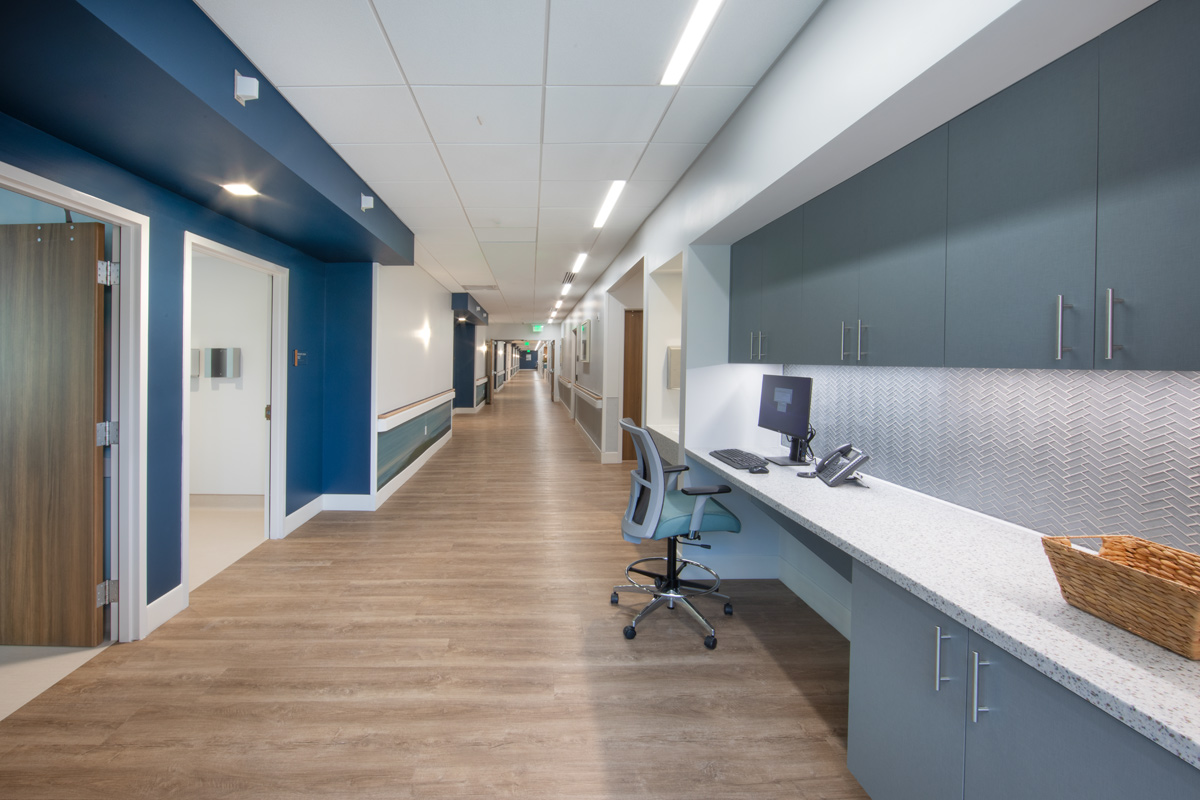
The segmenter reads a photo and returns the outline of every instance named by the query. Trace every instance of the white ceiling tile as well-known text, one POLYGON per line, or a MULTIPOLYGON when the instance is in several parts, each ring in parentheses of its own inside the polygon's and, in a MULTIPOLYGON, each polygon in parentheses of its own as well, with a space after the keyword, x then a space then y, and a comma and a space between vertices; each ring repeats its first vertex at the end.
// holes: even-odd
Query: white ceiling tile
POLYGON ((197 4, 276 86, 313 86, 403 84, 403 78, 368 0, 341 0, 333 4, 327 0, 200 0, 197 4))
POLYGON ((709 142, 750 91, 751 87, 706 86, 702 87, 684 87, 680 88, 653 139, 654 142, 680 143, 705 143, 709 142))
POLYGON ((321 136, 331 144, 360 143, 373 144, 430 142, 430 138, 408 88, 404 86, 345 86, 341 87, 286 87, 280 90, 285 97, 321 136))
POLYGON ((598 207, 590 208, 544 208, 540 210, 539 222, 540 226, 548 228, 568 228, 587 229, 592 227, 598 211, 598 207))
POLYGON ((494 274, 498 277, 505 275, 511 276, 516 272, 521 272, 531 278, 533 274, 536 246, 533 242, 517 243, 508 242, 504 243, 489 242, 480 244, 485 257, 494 274))
POLYGON ((551 4, 547 64, 547 83, 553 85, 658 85, 675 46, 689 18, 693 3, 680 1, 610 0, 599 2, 584 0, 552 0, 551 4))
POLYGON ((443 181, 448 178, 434 144, 396 144, 384 145, 362 144, 338 145, 334 148, 354 171, 368 183, 391 181, 443 181))
POLYGON ((702 46, 684 78, 684 85, 725 85, 754 86, 820 5, 823 0, 726 0, 702 46))
POLYGON ((439 143, 537 144, 541 139, 541 87, 505 86, 414 86, 413 90, 434 139, 439 143))
POLYGON ((619 206, 638 208, 655 208, 666 196, 675 185, 675 181, 650 181, 630 180, 626 185, 618 201, 619 206))
POLYGON ((607 181, 628 179, 642 152, 644 145, 637 143, 610 143, 606 144, 547 144, 543 146, 542 167, 542 179, 550 181, 607 181))
POLYGON ((528 227, 536 227, 538 220, 538 208, 475 208, 467 207, 466 212, 472 225, 477 228, 528 227))
POLYGON ((537 227, 531 227, 525 228, 509 227, 507 228, 475 228, 475 234, 478 242, 535 242, 537 237, 537 227))
POLYGON ((541 185, 541 195, 540 204, 542 208, 594 208, 598 211, 611 185, 611 181, 543 181, 541 185))
POLYGON ((581 249, 566 243, 549 242, 539 236, 536 253, 539 275, 547 270, 552 273, 557 269, 559 278, 570 269, 574 261, 581 249))
POLYGON ((532 207, 538 204, 538 181, 458 181, 455 186, 464 205, 468 207, 532 207))
POLYGON ((539 245, 556 245, 568 247, 573 253, 588 252, 598 235, 599 229, 592 228, 589 221, 587 228, 577 227, 556 227, 543 224, 539 226, 538 239, 539 245))
POLYGON ((539 85, 542 81, 546 0, 453 0, 375 0, 375 4, 409 81, 414 84, 539 85))
POLYGON ((546 90, 546 112, 544 141, 548 143, 625 142, 644 142, 649 140, 674 94, 674 87, 651 86, 550 86, 546 90))
POLYGON ((666 181, 677 181, 704 148, 704 144, 651 143, 633 175, 633 180, 666 181))
POLYGON ((392 208, 409 207, 462 208, 451 181, 442 181, 405 181, 401 182, 375 181, 370 184, 382 201, 392 208))
POLYGON ((415 233, 421 233, 430 230, 462 228, 469 232, 470 226, 461 208, 413 207, 392 207, 393 212, 415 233))
POLYGON ((439 148, 452 179, 466 181, 525 181, 538 180, 539 145, 501 144, 447 144, 439 148))

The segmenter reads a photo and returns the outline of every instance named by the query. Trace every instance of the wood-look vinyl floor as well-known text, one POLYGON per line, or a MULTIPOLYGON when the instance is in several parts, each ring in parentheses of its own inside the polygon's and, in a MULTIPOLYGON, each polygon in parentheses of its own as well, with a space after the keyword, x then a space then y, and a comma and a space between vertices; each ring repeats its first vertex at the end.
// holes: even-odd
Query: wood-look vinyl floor
POLYGON ((190 608, 140 642, 110 648, 0 724, 0 797, 7 798, 584 798, 866 798, 845 767, 848 643, 777 581, 729 581, 737 614, 725 618, 717 601, 701 601, 718 629, 718 649, 706 651, 698 627, 680 612, 658 611, 640 625, 637 639, 626 641, 621 632, 641 602, 629 594, 614 608, 608 598, 626 563, 656 548, 626 544, 618 533, 628 491, 628 465, 600 465, 580 431, 534 373, 521 373, 480 414, 456 416, 452 440, 376 513, 323 513, 283 541, 268 541, 192 593, 190 608))

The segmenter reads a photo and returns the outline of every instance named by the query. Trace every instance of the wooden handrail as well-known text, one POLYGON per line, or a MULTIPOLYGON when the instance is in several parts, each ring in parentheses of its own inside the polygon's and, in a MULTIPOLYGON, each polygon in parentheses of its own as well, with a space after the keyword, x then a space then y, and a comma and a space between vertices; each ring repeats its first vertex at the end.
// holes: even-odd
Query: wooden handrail
POLYGON ((377 415, 379 420, 386 419, 411 409, 415 407, 432 401, 450 394, 454 394, 454 389, 450 389, 443 392, 423 399, 407 405, 382 414, 377 415))
POLYGON ((603 397, 594 393, 577 383, 573 384, 573 386, 576 391, 583 393, 589 396, 598 401, 602 401, 603 397))

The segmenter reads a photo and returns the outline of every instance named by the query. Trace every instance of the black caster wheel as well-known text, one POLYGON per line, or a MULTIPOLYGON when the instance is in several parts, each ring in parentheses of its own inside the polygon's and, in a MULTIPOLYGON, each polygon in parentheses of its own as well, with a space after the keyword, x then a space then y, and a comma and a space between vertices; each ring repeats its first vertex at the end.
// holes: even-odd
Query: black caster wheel
POLYGON ((619 597, 618 593, 614 591, 611 596, 610 599, 611 604, 615 605, 619 603, 619 597))
POLYGON ((711 650, 716 648, 717 641, 716 636, 710 635, 704 639, 704 643, 705 647, 711 650))
POLYGON ((732 604, 727 602, 724 606, 724 613, 727 615, 733 615, 733 609, 732 604))
POLYGON ((636 634, 636 630, 634 626, 630 625, 625 627, 623 632, 626 639, 631 639, 635 638, 636 634))

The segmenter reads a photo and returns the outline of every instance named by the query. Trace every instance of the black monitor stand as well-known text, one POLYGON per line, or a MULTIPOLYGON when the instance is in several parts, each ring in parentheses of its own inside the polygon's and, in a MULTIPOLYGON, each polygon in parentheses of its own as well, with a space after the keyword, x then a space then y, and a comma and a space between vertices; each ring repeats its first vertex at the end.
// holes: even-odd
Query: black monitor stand
POLYGON ((782 466, 803 466, 811 463, 804 456, 807 443, 805 439, 797 436, 798 437, 790 437, 791 441, 789 455, 785 457, 781 456, 770 457, 766 457, 766 461, 782 466))

